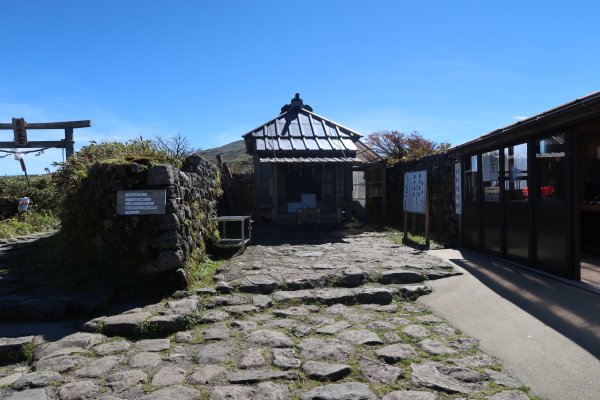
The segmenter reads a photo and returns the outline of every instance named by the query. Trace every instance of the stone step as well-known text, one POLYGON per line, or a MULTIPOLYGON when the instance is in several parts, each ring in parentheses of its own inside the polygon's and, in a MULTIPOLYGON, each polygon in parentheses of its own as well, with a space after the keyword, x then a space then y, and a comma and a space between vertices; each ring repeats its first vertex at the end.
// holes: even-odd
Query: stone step
POLYGON ((431 269, 427 270, 393 269, 378 270, 366 272, 357 268, 348 268, 343 270, 322 272, 307 272, 295 274, 282 274, 281 276, 265 274, 248 275, 226 282, 223 275, 219 276, 217 289, 222 293, 230 293, 237 290, 244 293, 267 294, 282 290, 289 291, 297 291, 324 288, 355 288, 374 283, 384 285, 409 284, 418 284, 430 279, 432 280, 460 274, 460 272, 450 269, 431 269))
MULTIPOLYGON (((261 309, 244 303, 250 300, 238 295, 208 297, 204 302, 205 311, 201 311, 201 303, 195 295, 189 297, 167 302, 167 306, 157 305, 153 309, 151 305, 145 309, 138 309, 116 315, 95 318, 82 324, 81 330, 85 332, 101 333, 107 336, 120 336, 129 338, 162 337, 184 330, 194 323, 223 321, 233 316, 241 316, 261 311, 261 309)), ((401 297, 413 300, 422 295, 430 293, 431 289, 426 285, 421 284, 403 285, 394 284, 386 285, 375 285, 371 284, 355 288, 339 288, 333 287, 292 291, 275 291, 270 298, 274 303, 295 302, 306 304, 322 304, 326 305, 339 304, 349 305, 356 304, 387 305, 391 304, 395 298, 401 297)), ((269 309, 272 304, 262 309, 269 309)))
POLYGON ((391 303, 395 297, 401 296, 405 298, 413 300, 418 297, 425 294, 431 293, 431 288, 426 285, 396 285, 383 286, 371 285, 367 285, 357 288, 323 288, 310 290, 286 291, 277 291, 272 294, 272 297, 275 302, 284 302, 288 301, 297 302, 308 304, 320 303, 328 305, 335 304, 343 304, 347 305, 356 304, 373 304, 386 305, 391 303))

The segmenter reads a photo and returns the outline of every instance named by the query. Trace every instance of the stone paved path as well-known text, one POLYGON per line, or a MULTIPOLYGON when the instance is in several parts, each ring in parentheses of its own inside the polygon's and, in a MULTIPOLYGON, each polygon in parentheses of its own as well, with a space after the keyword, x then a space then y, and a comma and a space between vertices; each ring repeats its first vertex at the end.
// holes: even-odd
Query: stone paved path
POLYGON ((357 400, 361 399, 410 400, 460 399, 521 400, 530 398, 516 379, 503 373, 498 361, 478 350, 477 340, 464 336, 446 322, 411 301, 430 291, 425 281, 455 274, 451 267, 424 253, 393 244, 381 233, 363 233, 325 243, 259 245, 248 248, 244 254, 231 260, 215 277, 216 287, 176 293, 165 301, 121 314, 93 319, 82 325, 82 331, 54 342, 43 343, 33 336, 0 340, 0 397, 11 400, 24 399, 175 399, 337 399, 357 400))

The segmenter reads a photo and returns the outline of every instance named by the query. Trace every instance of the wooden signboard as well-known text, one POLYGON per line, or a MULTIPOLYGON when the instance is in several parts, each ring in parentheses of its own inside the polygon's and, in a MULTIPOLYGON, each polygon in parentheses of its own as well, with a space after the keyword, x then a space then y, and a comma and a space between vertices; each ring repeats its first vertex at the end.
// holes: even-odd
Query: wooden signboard
POLYGON ((425 214, 425 234, 426 248, 429 248, 430 244, 429 235, 429 229, 430 219, 427 180, 427 170, 420 170, 422 171, 406 172, 404 175, 404 199, 403 203, 404 215, 404 232, 403 241, 407 242, 408 218, 408 214, 425 214))
POLYGON ((427 170, 422 171, 408 172, 404 173, 404 211, 412 213, 425 214, 426 210, 427 184, 427 170))
POLYGON ((166 190, 162 189, 163 190, 123 190, 117 192, 117 215, 142 215, 165 214, 166 210, 166 190))

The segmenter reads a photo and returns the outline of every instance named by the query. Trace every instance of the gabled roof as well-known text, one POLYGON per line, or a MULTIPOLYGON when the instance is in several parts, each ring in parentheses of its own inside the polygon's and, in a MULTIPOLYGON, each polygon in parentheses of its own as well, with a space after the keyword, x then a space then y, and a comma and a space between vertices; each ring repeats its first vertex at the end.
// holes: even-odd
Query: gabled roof
POLYGON ((246 151, 250 154, 257 152, 284 152, 288 155, 302 153, 341 153, 348 152, 352 154, 340 154, 344 157, 355 157, 357 149, 356 143, 363 136, 358 133, 313 112, 311 106, 305 106, 297 93, 290 105, 284 106, 280 115, 262 125, 243 135, 246 145, 246 151))

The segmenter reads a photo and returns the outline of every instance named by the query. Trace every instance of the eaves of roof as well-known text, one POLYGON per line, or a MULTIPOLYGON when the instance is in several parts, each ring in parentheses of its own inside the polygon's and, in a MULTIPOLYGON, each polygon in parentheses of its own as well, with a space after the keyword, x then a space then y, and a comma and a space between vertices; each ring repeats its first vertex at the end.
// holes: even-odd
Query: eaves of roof
POLYGON ((472 140, 456 146, 448 150, 449 153, 461 153, 470 151, 476 148, 483 147, 487 143, 505 136, 517 134, 533 128, 554 119, 562 117, 566 117, 570 115, 581 107, 590 107, 594 105, 600 104, 600 91, 589 94, 589 95, 569 102, 541 113, 496 130, 472 140))

